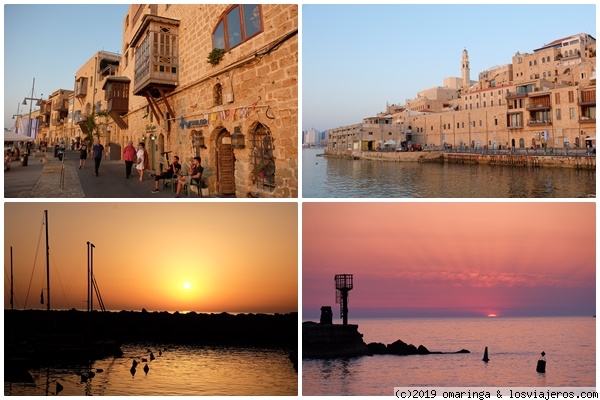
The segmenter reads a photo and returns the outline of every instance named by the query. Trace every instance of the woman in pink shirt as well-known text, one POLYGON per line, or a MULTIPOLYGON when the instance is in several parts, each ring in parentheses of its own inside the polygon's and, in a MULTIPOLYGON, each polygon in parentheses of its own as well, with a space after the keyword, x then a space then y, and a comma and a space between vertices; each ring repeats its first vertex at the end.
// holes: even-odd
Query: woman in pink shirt
POLYGON ((136 150, 134 146, 132 141, 129 141, 127 146, 123 149, 123 158, 125 162, 126 170, 126 176, 127 180, 131 175, 133 165, 136 160, 136 150))

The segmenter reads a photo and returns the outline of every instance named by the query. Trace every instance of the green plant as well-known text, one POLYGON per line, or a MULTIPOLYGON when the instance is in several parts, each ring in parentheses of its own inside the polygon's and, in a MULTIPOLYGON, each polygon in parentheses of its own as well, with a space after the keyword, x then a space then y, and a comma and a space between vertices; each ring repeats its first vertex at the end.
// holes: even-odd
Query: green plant
POLYGON ((105 123, 109 116, 108 111, 102 110, 95 113, 90 114, 85 117, 83 122, 86 132, 87 130, 84 140, 89 143, 93 143, 95 136, 98 140, 102 136, 99 127, 101 126, 96 122, 96 117, 105 118, 105 123))
POLYGON ((208 58, 208 63, 212 64, 213 66, 218 64, 224 56, 225 50, 219 48, 215 48, 209 53, 208 58))

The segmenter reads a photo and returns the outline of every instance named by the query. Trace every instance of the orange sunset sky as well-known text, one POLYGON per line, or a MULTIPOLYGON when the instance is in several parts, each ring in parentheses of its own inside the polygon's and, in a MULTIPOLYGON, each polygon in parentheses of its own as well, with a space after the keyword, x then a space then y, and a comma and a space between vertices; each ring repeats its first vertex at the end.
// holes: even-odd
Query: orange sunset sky
POLYGON ((87 241, 94 244, 94 274, 107 310, 179 311, 249 313, 296 312, 298 305, 298 216, 297 203, 142 203, 91 203, 85 202, 57 203, 5 202, 4 217, 5 283, 4 306, 9 309, 10 249, 12 245, 15 294, 15 308, 23 309, 31 281, 26 308, 46 308, 40 302, 40 292, 45 286, 46 257, 45 253, 44 210, 48 209, 49 221, 51 286, 51 308, 56 309, 86 309, 87 271, 87 241))
POLYGON ((507 202, 495 203, 468 202, 460 203, 434 202, 404 203, 304 203, 302 213, 302 306, 304 319, 318 319, 321 306, 332 305, 335 320, 339 318, 339 306, 335 304, 334 274, 354 274, 354 287, 349 296, 349 317, 390 316, 458 316, 595 315, 596 263, 595 203, 507 202))

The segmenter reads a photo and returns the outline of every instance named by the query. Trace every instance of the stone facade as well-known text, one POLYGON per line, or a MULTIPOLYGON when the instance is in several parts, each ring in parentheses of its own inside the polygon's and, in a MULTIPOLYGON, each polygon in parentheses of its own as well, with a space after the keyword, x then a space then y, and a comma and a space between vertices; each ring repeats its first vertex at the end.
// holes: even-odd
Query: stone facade
MULTIPOLYGON (((582 148, 589 144, 595 144, 596 118, 595 90, 596 82, 595 58, 596 48, 595 39, 587 34, 580 34, 557 40, 529 54, 517 53, 512 59, 512 64, 493 67, 478 74, 479 81, 466 85, 470 73, 467 51, 462 52, 462 75, 463 87, 459 90, 449 86, 444 92, 437 88, 420 92, 416 100, 407 100, 405 105, 389 107, 380 116, 391 115, 394 127, 406 135, 406 141, 438 148, 443 146, 498 149, 511 147, 518 148, 544 147, 553 148, 582 148)), ((343 127, 330 130, 328 153, 333 153, 361 146, 362 137, 356 134, 360 128, 343 127)), ((445 81, 455 86, 458 78, 445 81)))
POLYGON ((205 169, 203 177, 211 193, 224 196, 293 198, 298 196, 298 6, 294 4, 230 5, 223 4, 201 5, 184 4, 146 5, 132 4, 123 20, 122 55, 99 51, 77 70, 73 90, 69 90, 68 111, 64 116, 60 132, 52 128, 53 108, 57 102, 52 98, 45 101, 50 112, 46 118, 41 107, 39 117, 49 121, 40 131, 50 144, 58 140, 78 143, 87 134, 81 121, 92 112, 109 111, 110 117, 96 117, 102 142, 107 149, 122 149, 128 141, 145 142, 151 160, 151 169, 158 171, 165 162, 164 152, 179 156, 184 170, 188 170, 194 156, 200 156, 205 169), (221 58, 212 63, 207 62, 213 49, 225 47, 221 58), (148 68, 150 79, 144 82, 143 67, 148 68))
POLYGON ((197 5, 175 4, 171 5, 132 5, 124 21, 123 58, 118 75, 131 78, 131 90, 135 84, 136 48, 131 44, 146 15, 153 15, 177 22, 176 49, 172 52, 177 59, 178 78, 172 90, 162 96, 150 100, 130 92, 128 113, 122 117, 127 122, 127 129, 117 128, 115 140, 123 144, 128 140, 145 141, 154 167, 158 168, 159 154, 166 150, 180 156, 184 170, 194 156, 201 156, 205 179, 212 193, 242 197, 297 197, 298 185, 298 30, 297 5, 260 5, 254 11, 260 14, 261 32, 226 51, 216 66, 206 61, 213 47, 213 33, 221 20, 233 9, 230 5, 197 5), (242 133, 246 145, 229 151, 234 133, 242 133), (224 159, 223 153, 232 154, 230 160, 224 159))

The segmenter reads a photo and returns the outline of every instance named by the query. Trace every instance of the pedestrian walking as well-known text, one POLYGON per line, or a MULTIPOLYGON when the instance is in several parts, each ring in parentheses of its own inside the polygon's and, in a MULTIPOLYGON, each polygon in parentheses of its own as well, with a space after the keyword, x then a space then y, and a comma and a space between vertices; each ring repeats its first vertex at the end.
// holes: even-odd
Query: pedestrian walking
POLYGON ((129 141, 127 146, 124 148, 123 153, 123 158, 125 162, 126 173, 126 177, 128 180, 131 176, 132 169, 133 165, 136 160, 136 150, 134 146, 132 141, 129 141))
POLYGON ((84 168, 86 163, 88 152, 88 147, 86 143, 85 142, 81 142, 79 149, 78 149, 80 153, 80 162, 79 169, 84 168))
POLYGON ((101 144, 99 139, 98 139, 93 147, 93 155, 95 167, 95 176, 99 176, 99 169, 100 163, 102 159, 104 151, 104 146, 101 144))
POLYGON ((148 154, 145 148, 145 143, 140 142, 138 146, 137 157, 137 162, 136 169, 139 174, 139 181, 142 182, 143 180, 143 176, 144 170, 149 169, 149 159, 148 154))

